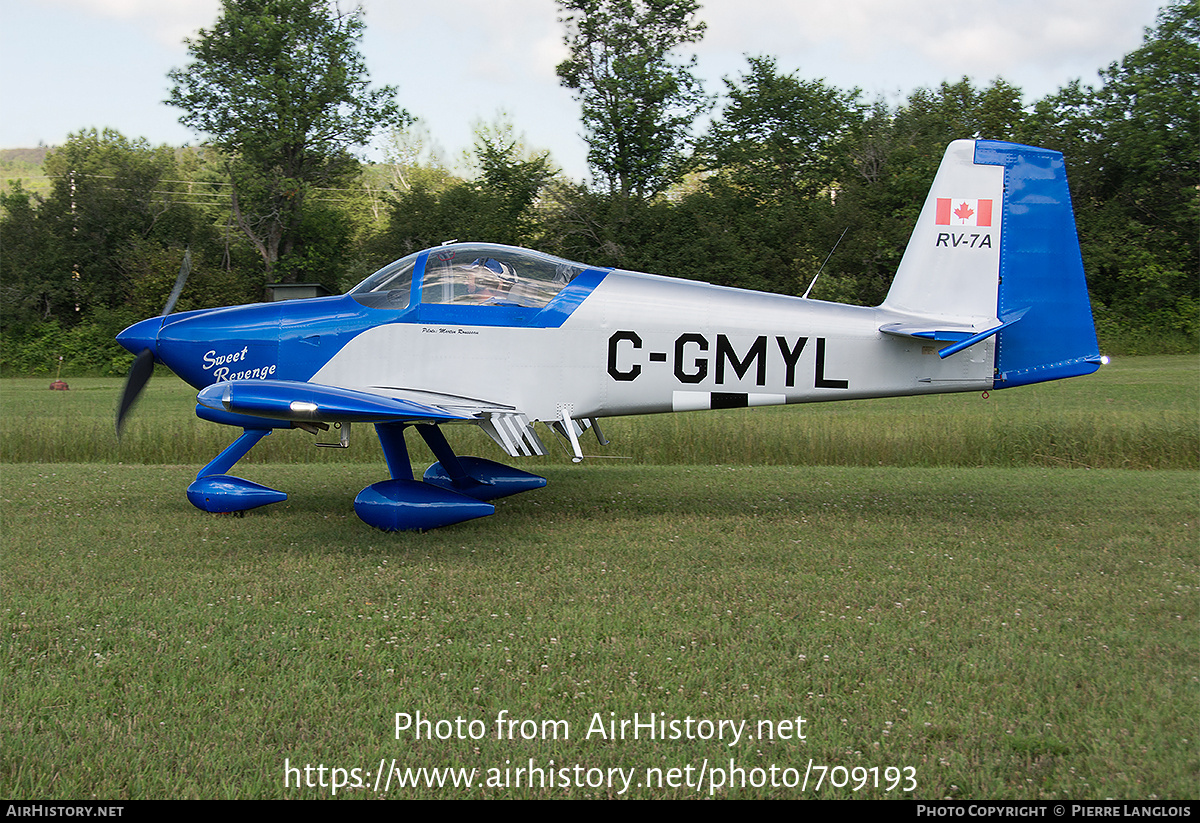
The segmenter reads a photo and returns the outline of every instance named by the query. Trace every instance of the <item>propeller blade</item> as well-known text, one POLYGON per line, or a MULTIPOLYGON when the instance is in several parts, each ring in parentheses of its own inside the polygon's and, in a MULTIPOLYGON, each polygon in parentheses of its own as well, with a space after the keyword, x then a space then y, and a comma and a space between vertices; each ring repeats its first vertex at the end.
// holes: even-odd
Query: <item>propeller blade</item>
POLYGON ((165 306, 161 314, 164 317, 171 313, 179 297, 190 272, 191 263, 190 246, 185 249, 185 253, 176 282, 165 306))
POLYGON ((124 386, 117 410, 116 426, 118 437, 121 433, 125 418, 154 372, 154 356, 152 351, 148 348, 141 351, 136 357, 131 367, 124 386))
MULTIPOLYGON (((154 354, 150 348, 146 348, 137 354, 128 374, 119 402, 116 418, 116 429, 119 438, 122 431, 125 419, 153 374, 154 364, 154 354)), ((160 317, 165 317, 170 314, 179 298, 190 272, 191 265, 190 246, 185 252, 178 276, 160 317)), ((121 334, 126 334, 143 324, 136 324, 121 334)))

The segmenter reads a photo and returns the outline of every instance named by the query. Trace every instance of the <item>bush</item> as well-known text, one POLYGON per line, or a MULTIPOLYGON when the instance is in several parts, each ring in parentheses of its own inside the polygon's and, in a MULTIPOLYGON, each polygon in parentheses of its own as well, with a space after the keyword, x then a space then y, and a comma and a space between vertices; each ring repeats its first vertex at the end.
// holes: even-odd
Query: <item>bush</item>
POLYGON ((57 320, 7 327, 0 339, 0 374, 7 376, 29 376, 61 374, 65 376, 118 376, 126 373, 134 357, 116 344, 115 335, 136 319, 123 313, 99 309, 78 325, 66 329, 57 320))

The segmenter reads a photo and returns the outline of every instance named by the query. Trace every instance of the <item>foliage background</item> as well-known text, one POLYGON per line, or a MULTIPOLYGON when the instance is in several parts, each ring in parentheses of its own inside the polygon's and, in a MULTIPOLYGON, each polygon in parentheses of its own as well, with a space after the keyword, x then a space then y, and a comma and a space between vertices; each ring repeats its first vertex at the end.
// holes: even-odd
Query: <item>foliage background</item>
MULTIPOLYGON (((353 141, 330 151, 340 173, 298 186, 277 260, 265 258, 233 206, 234 171, 245 165, 247 151, 219 138, 192 149, 155 146, 112 130, 82 130, 41 156, 23 150, 0 153, 0 169, 11 182, 0 198, 0 374, 119 374, 131 361, 112 339, 123 326, 161 311, 186 247, 192 250, 193 270, 177 310, 260 301, 265 284, 281 279, 317 282, 337 293, 402 254, 453 238, 528 245, 578 260, 788 294, 803 294, 828 256, 812 297, 873 306, 883 299, 946 143, 965 136, 1012 140, 1064 151, 1101 346, 1110 355, 1196 352, 1200 335, 1200 116, 1200 8, 1193 0, 1167 3, 1140 48, 1103 70, 1095 88, 1076 81, 1032 104, 1002 77, 982 86, 968 78, 914 91, 892 105, 779 66, 770 55, 749 56, 744 73, 727 79, 708 120, 698 118, 715 100, 697 85, 683 48, 704 35, 690 16, 691 0, 560 2, 568 47, 586 29, 589 39, 559 73, 580 99, 582 124, 594 152, 592 182, 563 178, 548 153, 526 146, 517 126, 502 116, 478 126, 474 147, 456 164, 432 149, 432 137, 391 104, 390 162, 365 165, 352 156, 353 141), (624 121, 600 120, 593 114, 599 85, 586 86, 581 60, 633 35, 613 14, 626 6, 660 8, 672 25, 642 45, 644 74, 626 78, 624 121), (675 89, 674 98, 641 94, 654 77, 675 89), (624 134, 619 155, 610 143, 624 134)), ((366 103, 383 106, 350 53, 366 103)), ((311 5, 312 0, 269 0, 277 5, 311 5)))

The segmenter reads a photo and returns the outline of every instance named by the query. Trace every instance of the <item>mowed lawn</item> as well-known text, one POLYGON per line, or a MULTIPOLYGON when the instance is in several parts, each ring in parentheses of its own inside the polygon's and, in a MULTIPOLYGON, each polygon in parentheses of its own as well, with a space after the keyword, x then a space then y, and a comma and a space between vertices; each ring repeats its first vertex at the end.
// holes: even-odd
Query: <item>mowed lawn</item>
MULTIPOLYGON (((426 534, 380 534, 353 516, 353 494, 386 474, 368 427, 356 428, 351 450, 313 450, 297 431, 272 436, 281 455, 239 463, 237 474, 290 492, 290 500, 239 517, 202 515, 182 495, 197 470, 233 437, 189 419, 194 393, 161 374, 149 388, 136 427, 118 447, 110 431, 117 380, 72 380, 72 393, 49 393, 41 381, 0 381, 3 659, 0 675, 0 795, 13 798, 302 797, 551 797, 1194 798, 1200 781, 1200 668, 1196 357, 1129 359, 1088 378, 979 397, 975 395, 609 421, 612 460, 520 462, 549 478, 548 488, 499 502, 495 516, 426 534), (971 433, 1022 430, 1008 453, 971 433), (832 456, 802 461, 793 440, 808 436, 832 456)), ((485 440, 463 440, 474 453, 501 460, 485 440)))

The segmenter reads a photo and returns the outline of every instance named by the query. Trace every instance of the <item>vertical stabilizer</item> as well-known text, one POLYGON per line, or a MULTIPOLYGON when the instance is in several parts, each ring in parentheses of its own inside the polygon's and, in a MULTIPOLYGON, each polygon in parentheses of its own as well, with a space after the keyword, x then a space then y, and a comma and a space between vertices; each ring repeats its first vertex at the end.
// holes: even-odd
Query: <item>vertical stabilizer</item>
MULTIPOLYGON (((961 140, 949 145, 883 307, 930 327, 969 329, 979 332, 966 345, 996 335, 995 386, 1001 388, 1090 373, 1098 367, 1100 360, 1062 155, 1056 151, 1002 142, 961 140)), ((954 356, 964 345, 942 350, 943 357, 954 356)))
POLYGON ((1002 208, 1004 193, 1004 168, 975 163, 976 141, 960 140, 949 144, 883 306, 888 308, 950 323, 977 324, 980 318, 989 318, 995 326, 1002 232, 1002 208))

